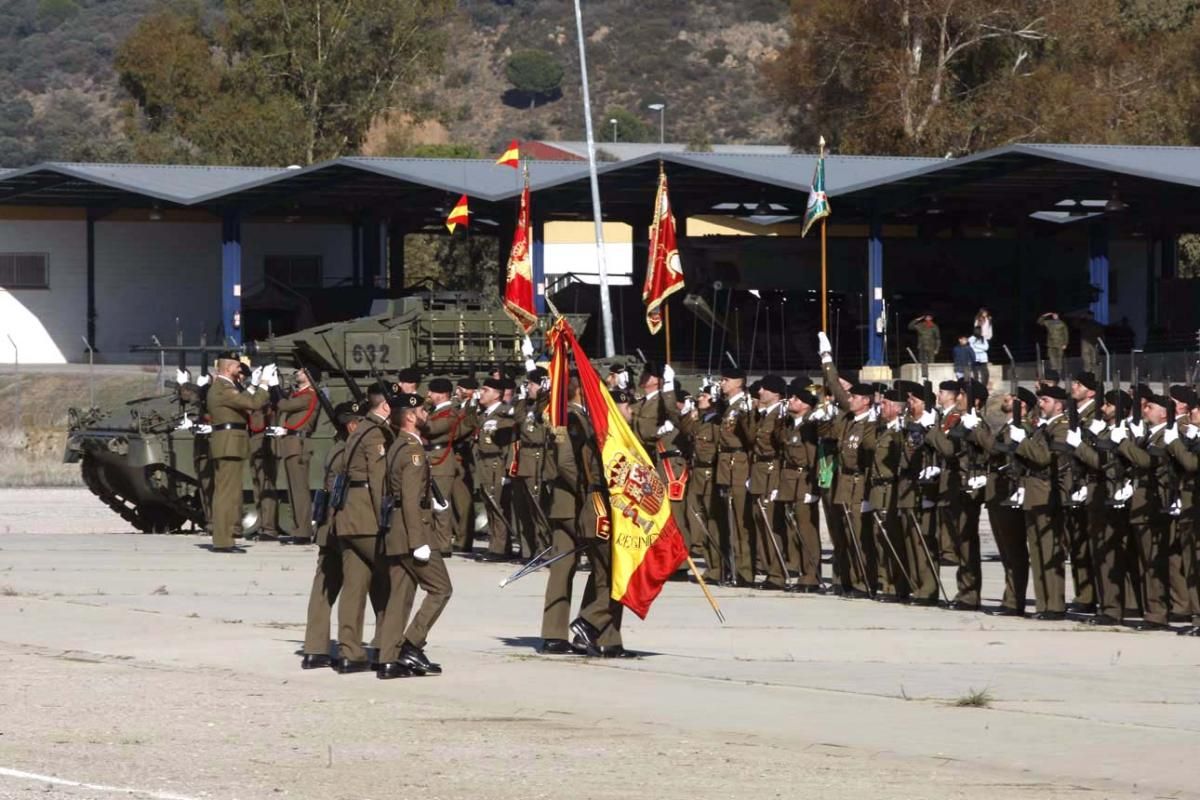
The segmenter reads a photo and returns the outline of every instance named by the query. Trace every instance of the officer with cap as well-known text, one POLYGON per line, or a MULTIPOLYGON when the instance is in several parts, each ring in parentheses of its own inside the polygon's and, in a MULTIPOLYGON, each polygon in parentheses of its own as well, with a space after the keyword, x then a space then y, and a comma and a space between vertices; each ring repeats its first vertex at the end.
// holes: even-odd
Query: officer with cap
MULTIPOLYGON (((1066 529, 1065 544, 1068 548, 1075 595, 1069 610, 1095 614, 1097 604, 1091 538, 1094 532, 1102 526, 1103 503, 1099 499, 1099 473, 1089 469, 1076 457, 1066 462, 1072 474, 1073 491, 1064 510, 1066 529)), ((1079 439, 1090 435, 1091 424, 1098 418, 1097 392, 1100 386, 1092 372, 1080 372, 1072 378, 1067 388, 1079 421, 1079 439)))
MULTIPOLYGON (((279 502, 278 494, 279 462, 271 439, 276 413, 272 403, 249 412, 247 425, 249 448, 249 463, 255 507, 258 511, 258 530, 246 536, 248 540, 275 541, 279 538, 278 516, 279 502)), ((247 384, 253 375, 248 356, 239 358, 240 381, 243 386, 247 384)))
POLYGON ((1069 329, 1057 312, 1050 311, 1044 313, 1037 318, 1037 324, 1044 328, 1046 337, 1046 354, 1051 368, 1061 375, 1064 368, 1063 364, 1065 352, 1069 342, 1069 329))
POLYGON ((785 548, 789 572, 799 575, 794 590, 804 593, 819 593, 823 591, 821 583, 821 553, 819 527, 818 446, 818 422, 812 417, 819 400, 803 380, 796 378, 787 387, 786 414, 775 428, 776 448, 780 455, 778 490, 775 500, 784 510, 787 532, 785 548))
POLYGON ((775 517, 775 499, 778 494, 779 470, 779 456, 776 439, 776 432, 786 411, 782 399, 788 387, 782 376, 767 374, 759 383, 757 406, 751 417, 752 439, 750 445, 749 501, 755 534, 754 543, 757 564, 761 566, 766 576, 758 588, 766 590, 788 590, 787 575, 780 554, 783 550, 774 539, 775 517))
POLYGON ((865 383, 852 384, 849 389, 843 387, 832 357, 832 348, 824 332, 818 332, 818 348, 827 390, 831 393, 841 413, 831 421, 831 438, 836 441, 838 466, 833 486, 832 505, 835 510, 830 529, 836 555, 840 545, 841 554, 835 579, 843 588, 843 596, 866 597, 874 591, 871 582, 872 569, 867 559, 862 517, 864 505, 867 500, 869 471, 876 443, 877 430, 872 405, 875 388, 865 383))
POLYGON ((212 553, 235 553, 243 551, 235 546, 235 536, 241 527, 244 463, 250 456, 248 428, 249 414, 266 406, 270 400, 266 387, 279 384, 274 365, 254 370, 245 388, 238 383, 241 363, 233 358, 220 358, 217 363, 216 375, 209 388, 206 399, 207 410, 211 419, 210 452, 215 464, 213 507, 212 553))
POLYGON ((745 372, 735 367, 725 367, 721 374, 719 385, 724 404, 721 416, 716 475, 719 501, 724 507, 725 533, 723 545, 730 553, 735 585, 748 587, 753 585, 754 577, 749 531, 747 491, 750 470, 748 452, 753 439, 753 410, 750 399, 745 390, 745 372))
POLYGON ((922 479, 933 460, 932 451, 925 443, 929 432, 936 424, 935 398, 931 387, 909 381, 900 381, 898 385, 907 402, 908 420, 905 425, 900 461, 897 466, 896 499, 897 512, 905 526, 905 554, 910 585, 909 602, 914 605, 931 606, 938 604, 939 581, 936 537, 937 532, 935 497, 936 483, 922 479))
POLYGON ((380 512, 386 487, 386 454, 394 438, 390 423, 390 400, 397 393, 394 386, 377 382, 368 388, 368 408, 356 431, 347 440, 342 474, 346 487, 344 499, 339 507, 336 497, 334 502, 337 539, 342 556, 343 584, 338 610, 339 632, 339 657, 334 665, 335 670, 343 674, 364 671, 370 666, 362 645, 362 626, 366 598, 377 568, 377 539, 380 526, 380 512))
POLYGON ((1198 601, 1197 590, 1198 577, 1193 566, 1196 554, 1195 529, 1195 491, 1196 477, 1200 464, 1197 459, 1196 448, 1198 430, 1192 420, 1196 416, 1197 394, 1190 386, 1174 385, 1168 389, 1168 398, 1174 405, 1174 422, 1164 434, 1168 455, 1173 466, 1174 480, 1171 512, 1174 519, 1169 545, 1168 570, 1171 621, 1191 621, 1198 601))
POLYGON ((705 581, 717 583, 734 580, 728 564, 723 572, 721 564, 727 559, 721 545, 721 526, 719 521, 724 512, 723 507, 718 503, 715 476, 721 427, 721 413, 714 401, 715 387, 705 384, 697 391, 693 407, 685 403, 683 408, 677 408, 677 425, 688 441, 688 477, 686 484, 685 509, 691 547, 699 546, 704 552, 706 568, 702 576, 705 581))
POLYGON ((883 390, 880 406, 876 442, 870 474, 870 487, 867 502, 870 517, 874 522, 875 561, 877 565, 878 601, 892 604, 910 596, 907 576, 907 562, 900 560, 904 551, 903 531, 907 523, 899 518, 896 491, 904 457, 903 396, 897 388, 883 390))
POLYGON ((546 465, 550 440, 545 415, 549 398, 549 377, 545 368, 534 366, 524 377, 525 397, 517 402, 513 416, 516 423, 515 466, 513 501, 517 530, 521 538, 522 556, 527 559, 549 546, 551 531, 544 529, 543 517, 534 507, 540 510, 545 502, 544 491, 547 479, 546 465))
POLYGON ((283 464, 295 526, 292 543, 309 544, 313 540, 312 517, 312 498, 309 482, 311 451, 309 439, 316 430, 320 414, 320 407, 313 381, 307 369, 296 370, 294 388, 287 397, 280 399, 275 406, 279 424, 268 431, 275 440, 275 455, 283 464))
MULTIPOLYGON (((460 466, 455 454, 455 446, 462 433, 463 412, 455 406, 451 398, 454 385, 443 376, 428 381, 428 398, 431 408, 421 427, 429 462, 432 480, 442 499, 453 498, 455 482, 460 466)), ((445 559, 451 556, 456 525, 454 510, 448 504, 446 510, 433 513, 434 544, 445 559)))
POLYGON ((451 501, 454 522, 453 535, 453 551, 468 555, 472 554, 475 528, 474 493, 474 466, 473 445, 476 429, 476 418, 473 410, 477 405, 478 381, 472 376, 466 376, 457 381, 452 407, 459 416, 459 427, 452 448, 455 468, 451 501))
POLYGON ((638 383, 644 396, 631 406, 632 414, 631 428, 654 463, 671 502, 672 515, 681 532, 688 529, 684 504, 686 477, 679 449, 676 443, 678 414, 676 405, 674 371, 671 365, 647 362, 638 383))
POLYGON ((933 315, 927 313, 912 320, 908 325, 908 329, 915 332, 917 336, 917 350, 920 363, 927 365, 936 361, 941 344, 940 329, 934 320, 933 315))
POLYGON ((502 493, 508 479, 506 459, 513 439, 514 420, 503 400, 506 384, 505 379, 491 377, 484 381, 479 395, 478 406, 474 411, 475 417, 476 437, 474 454, 476 486, 482 494, 487 515, 489 536, 488 550, 479 557, 480 561, 497 562, 510 560, 509 530, 502 506, 502 493))
POLYGON ((986 456, 975 435, 982 423, 980 413, 987 392, 978 381, 964 383, 943 384, 940 393, 942 406, 940 424, 930 428, 928 442, 940 455, 942 471, 939 477, 937 511, 941 516, 939 527, 946 541, 953 549, 953 561, 958 567, 956 575, 957 594, 950 604, 950 609, 972 611, 979 610, 982 578, 979 531, 979 521, 984 488, 986 484, 986 456))
POLYGON ((1069 428, 1064 409, 1067 398, 1066 390, 1058 386, 1043 386, 1038 393, 1039 424, 1031 433, 1010 425, 1009 438, 1016 445, 1015 454, 1021 463, 1021 482, 1018 493, 1025 516, 1028 544, 1037 610, 1033 618, 1041 620, 1061 620, 1065 618, 1065 552, 1058 535, 1063 527, 1064 500, 1073 492, 1063 460, 1070 450, 1066 440, 1069 428))

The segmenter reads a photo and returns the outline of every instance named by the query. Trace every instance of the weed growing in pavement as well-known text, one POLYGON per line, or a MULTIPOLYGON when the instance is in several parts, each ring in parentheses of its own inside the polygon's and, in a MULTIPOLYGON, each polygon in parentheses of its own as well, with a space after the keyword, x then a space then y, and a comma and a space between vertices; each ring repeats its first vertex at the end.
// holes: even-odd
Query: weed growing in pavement
POLYGON ((972 688, 968 693, 956 699, 953 704, 956 707, 987 708, 989 707, 994 698, 987 689, 977 691, 972 688))

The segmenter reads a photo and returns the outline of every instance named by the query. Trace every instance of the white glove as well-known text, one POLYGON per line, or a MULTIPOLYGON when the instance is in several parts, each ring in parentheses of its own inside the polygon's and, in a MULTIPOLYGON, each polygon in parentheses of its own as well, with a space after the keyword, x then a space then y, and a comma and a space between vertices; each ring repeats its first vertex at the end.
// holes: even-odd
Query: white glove
POLYGON ((1177 425, 1173 425, 1164 429, 1163 444, 1168 446, 1179 438, 1179 434, 1177 425))
POLYGON ((540 383, 540 387, 543 392, 546 392, 550 391, 550 381, 549 377, 547 377, 542 379, 540 383))
POLYGON ((663 423, 656 431, 657 435, 662 436, 667 434, 675 430, 675 427, 672 422, 668 420, 663 423))
POLYGON ((1085 485, 1072 493, 1071 498, 1072 502, 1080 504, 1087 502, 1088 492, 1088 487, 1085 485))
POLYGON ((935 507, 935 503, 928 499, 922 499, 921 506, 923 510, 931 509, 935 507))
POLYGON ((968 430, 973 430, 980 424, 980 418, 972 411, 963 415, 960 419, 964 427, 968 430))
POLYGON ((450 502, 444 499, 441 503, 435 497, 431 497, 431 502, 434 513, 443 513, 450 508, 450 502))
POLYGON ((969 478, 968 485, 971 490, 976 490, 984 488, 987 483, 987 477, 983 475, 980 475, 969 478))
POLYGON ((1010 503, 1015 506, 1019 506, 1023 505, 1025 494, 1025 487, 1019 487, 1010 498, 1010 503))
POLYGON ((925 428, 930 428, 936 423, 937 419, 935 412, 931 410, 926 410, 918 420, 918 424, 925 428))
POLYGON ((869 501, 865 500, 861 502, 861 507, 860 509, 861 513, 869 513, 873 511, 873 506, 869 501))
POLYGON ((825 361, 824 356, 831 354, 832 350, 832 346, 828 337, 824 331, 818 331, 818 352, 822 357, 822 361, 825 361))
POLYGON ((176 376, 176 383, 181 386, 186 383, 190 382, 190 374, 187 370, 181 369, 177 369, 176 376))
POLYGON ((691 398, 689 397, 684 400, 680 413, 685 416, 690 414, 695 408, 691 398))
POLYGON ((1193 425, 1189 425, 1186 430, 1185 434, 1187 439, 1193 440, 1200 436, 1200 427, 1193 425))
POLYGON ((249 382, 249 386, 258 386, 262 382, 263 370, 263 366, 253 368, 249 382))
POLYGON ((277 365, 271 364, 264 368, 263 377, 269 387, 278 387, 280 384, 277 365))
POLYGON ((1072 448, 1078 448, 1082 442, 1082 432, 1078 429, 1069 429, 1066 436, 1066 444, 1072 448))
POLYGON ((1024 429, 1010 424, 1009 427, 1011 441, 1018 443, 1023 442, 1026 438, 1027 435, 1024 429))
POLYGON ((272 427, 268 427, 265 432, 268 437, 285 437, 287 434, 287 429, 280 426, 274 426, 272 427))
POLYGON ((205 435, 212 433, 213 429, 211 424, 196 424, 193 428, 193 432, 196 434, 205 435))
POLYGON ((1105 430, 1107 426, 1104 420, 1096 419, 1089 424, 1088 429, 1092 434, 1097 436, 1105 430))
POLYGON ((778 489, 772 489, 767 498, 768 502, 775 502, 778 495, 778 489))
POLYGON ((617 374, 617 378, 616 382, 619 389, 624 389, 628 388, 628 384, 629 380, 627 372, 622 372, 617 374))
POLYGON ((748 478, 745 482, 745 487, 748 491, 750 488, 750 481, 748 478))
POLYGON ((429 545, 423 545, 413 550, 413 556, 417 561, 425 562, 430 559, 432 552, 429 545))
POLYGON ((714 402, 720 399, 721 395, 721 391, 720 384, 713 380, 712 376, 706 376, 706 384, 710 386, 711 396, 714 402))
POLYGON ((926 479, 932 479, 938 477, 942 471, 940 467, 936 466, 930 466, 925 468, 925 475, 926 479))
POLYGON ((872 406, 868 411, 867 420, 871 422, 877 421, 878 417, 878 411, 876 407, 872 406))
POLYGON ((178 425, 173 429, 177 431, 187 430, 193 427, 193 422, 190 418, 185 415, 181 419, 178 425))
POLYGON ((902 418, 898 417, 887 423, 887 429, 894 431, 901 431, 901 419, 902 418))
POLYGON ((673 390, 673 384, 675 376, 675 372, 670 364, 663 364, 662 377, 664 387, 664 391, 669 391, 673 390), (666 389, 666 387, 671 385, 672 389, 666 389))
POLYGON ((804 496, 803 501, 804 504, 811 504, 815 503, 819 501, 819 497, 820 496, 806 493, 804 496))
POLYGON ((531 341, 529 337, 525 336, 522 340, 520 347, 520 351, 526 360, 531 360, 534 353, 534 349, 531 341))
POLYGON ((1124 485, 1115 492, 1113 499, 1119 503, 1125 503, 1132 497, 1133 491, 1133 485, 1131 481, 1127 481, 1124 485))
POLYGON ((1114 426, 1110 434, 1110 440, 1114 443, 1118 444, 1124 440, 1128 434, 1125 425, 1119 424, 1114 426))
POLYGON ((196 383, 197 387, 203 387, 208 385, 211 381, 211 376, 207 375, 202 375, 197 378, 196 383))
POLYGON ((1176 517, 1180 516, 1182 512, 1182 506, 1181 499, 1178 498, 1173 501, 1168 510, 1168 514, 1171 516, 1176 517))
POLYGON ((1145 427, 1144 423, 1139 421, 1140 422, 1132 422, 1128 424, 1129 434, 1135 438, 1140 438, 1144 435, 1145 427))
POLYGON ((506 486, 510 484, 511 480, 508 476, 504 476, 502 479, 502 486, 506 486))

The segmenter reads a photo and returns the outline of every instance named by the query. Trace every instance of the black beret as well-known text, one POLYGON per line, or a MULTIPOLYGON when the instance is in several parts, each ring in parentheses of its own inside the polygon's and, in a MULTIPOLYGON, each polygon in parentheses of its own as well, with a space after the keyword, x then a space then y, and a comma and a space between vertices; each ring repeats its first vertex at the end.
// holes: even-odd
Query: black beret
POLYGON ((1061 379, 1060 375, 1056 369, 1048 368, 1044 370, 1043 380, 1057 382, 1061 379))
POLYGON ((1153 394, 1148 384, 1140 383, 1136 385, 1135 396, 1141 399, 1146 399, 1153 394))
POLYGON ((1066 401, 1068 396, 1064 387, 1055 385, 1056 386, 1042 386, 1037 393, 1037 397, 1046 397, 1062 401, 1066 401))
POLYGON ((945 380, 940 383, 938 387, 940 391, 947 391, 960 392, 962 387, 960 381, 945 380))
POLYGON ((489 377, 483 383, 483 388, 486 388, 501 392, 505 391, 505 381, 504 379, 489 377))
POLYGON ((399 393, 389 403, 393 409, 411 409, 418 408, 424 404, 424 398, 415 393, 399 393))
POLYGON ((674 394, 676 402, 682 402, 690 397, 690 393, 685 389, 681 385, 674 390, 674 394))
POLYGON ((871 384, 863 383, 856 383, 851 386, 848 394, 860 396, 873 397, 875 393, 875 389, 871 384))
POLYGON ((322 374, 320 368, 313 366, 306 366, 304 367, 298 367, 296 370, 297 374, 302 371, 308 374, 309 377, 312 382, 320 382, 322 374))
POLYGON ((541 367, 535 367, 534 369, 527 372, 525 376, 525 382, 538 383, 548 377, 548 373, 546 369, 541 367))
POLYGON ((457 385, 458 387, 470 390, 474 390, 479 388, 479 384, 475 377, 471 376, 467 376, 458 380, 457 385))
POLYGON ((1196 392, 1191 387, 1184 385, 1175 385, 1170 387, 1169 394, 1173 400, 1186 404, 1189 408, 1197 406, 1199 399, 1196 392))
POLYGON ((895 382, 895 389, 903 395, 916 395, 919 397, 923 395, 923 386, 920 382, 905 380, 899 380, 895 382))
POLYGON ((617 389, 612 392, 612 397, 615 403, 622 404, 628 404, 633 402, 633 398, 632 393, 627 390, 621 389, 617 389))
POLYGON ((758 391, 762 384, 761 380, 756 380, 751 382, 747 388, 747 391, 752 395, 756 395, 758 391))
POLYGON ((1099 385, 1095 375, 1089 371, 1085 371, 1074 376, 1073 380, 1089 390, 1094 391, 1098 389, 1099 385))
POLYGON ((760 382, 760 388, 778 395, 783 395, 787 389, 787 385, 782 376, 770 374, 763 377, 760 382))
POLYGON ((618 374, 627 371, 626 365, 617 363, 619 364, 610 364, 609 371, 610 374, 618 374))
POLYGON ((420 371, 412 366, 401 370, 398 374, 398 381, 400 382, 418 384, 422 381, 422 375, 420 371))
POLYGON ((244 377, 248 377, 252 374, 252 370, 249 365, 243 362, 239 362, 239 370, 240 374, 244 377))
POLYGON ((504 377, 499 381, 502 385, 502 391, 508 391, 516 389, 516 382, 510 377, 504 377))
POLYGON ((884 399, 893 402, 902 402, 902 394, 896 389, 888 389, 883 392, 884 399))
POLYGON ((978 380, 972 379, 968 385, 969 396, 972 402, 977 402, 986 403, 988 396, 988 392, 986 386, 978 380))
POLYGON ((376 381, 371 384, 367 390, 368 395, 381 397, 390 398, 398 391, 398 387, 383 381, 376 381))
POLYGON ((737 367, 729 366, 722 368, 720 378, 733 379, 745 379, 746 375, 745 371, 737 367))
POLYGON ((353 401, 346 401, 338 404, 334 408, 334 414, 337 423, 344 425, 351 421, 362 418, 362 413, 359 404, 353 401))
POLYGON ((1037 405, 1037 396, 1030 390, 1024 387, 1018 387, 1017 397, 1027 411, 1037 405))
POLYGON ((643 382, 650 377, 661 378, 663 373, 663 365, 657 362, 648 361, 643 365, 643 369, 638 382, 643 382))
POLYGON ((1167 396, 1148 392, 1144 398, 1147 403, 1154 404, 1163 407, 1164 409, 1171 405, 1173 405, 1171 399, 1167 396))
POLYGON ((448 394, 452 391, 453 387, 449 379, 443 378, 434 378, 428 382, 428 391, 437 393, 448 394))
POLYGON ((1108 391, 1105 395, 1105 402, 1114 406, 1117 410, 1117 416, 1122 417, 1127 416, 1132 404, 1132 398, 1127 392, 1115 389, 1108 391))

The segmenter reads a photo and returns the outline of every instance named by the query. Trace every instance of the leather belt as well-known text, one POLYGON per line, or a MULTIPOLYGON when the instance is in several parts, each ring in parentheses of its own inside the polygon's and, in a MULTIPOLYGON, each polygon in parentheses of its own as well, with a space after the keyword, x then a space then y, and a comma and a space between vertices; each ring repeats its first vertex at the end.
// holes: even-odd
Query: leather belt
POLYGON ((717 465, 716 462, 708 463, 701 463, 693 461, 690 465, 692 469, 711 469, 716 468, 717 465))
POLYGON ((865 474, 863 471, 855 471, 843 469, 839 469, 839 474, 852 477, 860 477, 865 474))
POLYGON ((783 467, 784 470, 799 471, 806 471, 810 469, 810 466, 806 464, 802 465, 798 464, 785 463, 783 467))
POLYGON ((756 464, 758 463, 771 462, 775 461, 775 457, 771 456, 759 455, 755 454, 751 454, 751 461, 756 464))
POLYGON ((244 423, 224 423, 213 425, 212 428, 213 432, 228 430, 247 430, 247 425, 244 423))
POLYGON ((663 458, 682 457, 682 453, 676 449, 674 450, 666 450, 656 453, 659 457, 663 458))
POLYGON ((352 480, 347 483, 348 488, 369 488, 370 484, 368 480, 352 480))
POLYGON ((722 447, 718 452, 723 455, 728 454, 745 453, 747 452, 745 448, 728 448, 722 447))

